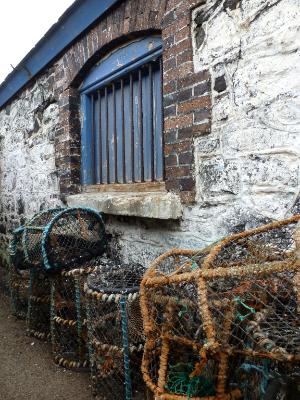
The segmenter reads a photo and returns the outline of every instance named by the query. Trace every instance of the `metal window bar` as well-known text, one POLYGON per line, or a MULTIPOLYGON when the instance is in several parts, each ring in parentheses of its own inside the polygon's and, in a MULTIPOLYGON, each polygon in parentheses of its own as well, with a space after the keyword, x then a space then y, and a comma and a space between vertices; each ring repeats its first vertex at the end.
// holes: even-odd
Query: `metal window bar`
MULTIPOLYGON (((99 116, 98 135, 98 139, 99 157, 99 165, 102 165, 103 160, 102 153, 102 127, 101 108, 101 94, 99 90, 98 91, 98 96, 99 112, 99 116)), ((103 173, 102 168, 99 168, 99 181, 98 183, 102 184, 103 182, 103 173)))
POLYGON ((135 169, 134 150, 134 122, 133 103, 133 77, 131 73, 130 76, 130 124, 131 144, 131 158, 132 178, 132 182, 135 182, 135 169))
POLYGON ((94 170, 92 175, 95 183, 99 184, 128 183, 150 181, 163 181, 163 169, 162 100, 162 68, 161 57, 144 65, 129 74, 118 79, 97 90, 96 93, 91 94, 91 116, 92 120, 91 129, 91 151, 92 163, 94 170))
MULTIPOLYGON (((106 153, 107 171, 107 183, 110 183, 110 167, 109 158, 110 154, 109 149, 109 127, 108 108, 108 89, 109 88, 105 87, 105 102, 106 110, 105 114, 106 124, 106 153)), ((102 164, 98 167, 102 168, 102 164)))
MULTIPOLYGON (((164 136, 162 133, 161 137, 161 151, 162 169, 162 178, 164 181, 165 177, 165 167, 164 148, 164 136)), ((159 59, 160 77, 160 84, 161 86, 160 90, 162 94, 163 78, 163 62, 162 58, 159 59)), ((164 123, 163 114, 163 103, 161 100, 161 122, 162 120, 161 127, 163 133, 164 128, 163 123, 164 123)))
POLYGON ((125 151, 125 120, 124 101, 124 81, 125 80, 121 79, 121 101, 122 129, 122 164, 123 180, 124 184, 126 181, 126 174, 125 151))

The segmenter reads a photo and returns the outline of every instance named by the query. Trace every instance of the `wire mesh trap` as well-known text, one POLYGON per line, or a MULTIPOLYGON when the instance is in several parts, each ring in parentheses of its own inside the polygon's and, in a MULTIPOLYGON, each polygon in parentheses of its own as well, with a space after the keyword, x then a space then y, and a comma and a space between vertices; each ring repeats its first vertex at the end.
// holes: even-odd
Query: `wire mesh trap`
POLYGON ((44 268, 47 270, 52 270, 73 268, 88 261, 102 254, 105 246, 105 234, 104 225, 100 214, 93 210, 86 208, 67 208, 63 209, 50 209, 37 214, 22 227, 15 231, 13 243, 14 251, 14 264, 17 269, 34 268, 44 268))
POLYGON ((29 283, 30 277, 28 271, 18 271, 24 269, 19 267, 20 265, 24 265, 24 255, 22 252, 22 238, 23 226, 13 232, 13 236, 10 242, 9 247, 9 261, 8 272, 9 282, 10 302, 12 314, 21 319, 26 319, 28 306, 29 287, 29 283))
POLYGON ((141 286, 141 300, 146 338, 143 366, 144 379, 159 399, 212 399, 241 398, 252 400, 268 399, 273 380, 284 380, 283 371, 289 371, 294 377, 295 382, 299 382, 300 341, 299 302, 300 276, 298 256, 300 237, 298 221, 300 216, 296 216, 290 219, 271 224, 227 238, 215 246, 206 257, 197 263, 201 268, 193 268, 194 260, 183 259, 183 254, 170 252, 157 259, 146 273, 141 286))
POLYGON ((110 399, 142 400, 148 398, 147 390, 142 378, 140 369, 144 339, 142 321, 139 303, 139 287, 145 268, 138 264, 125 264, 119 265, 109 260, 106 265, 102 265, 96 271, 89 275, 85 289, 87 304, 87 313, 93 393, 103 400, 110 399))
POLYGON ((22 273, 17 273, 12 266, 9 266, 9 283, 10 299, 10 303, 11 311, 13 315, 20 319, 26 319, 27 315, 28 308, 29 286, 30 279, 28 271, 22 271, 22 273))
POLYGON ((148 386, 158 399, 235 399, 240 398, 241 394, 238 387, 228 391, 224 386, 224 365, 218 355, 209 354, 205 351, 206 339, 203 319, 199 311, 199 292, 197 278, 205 257, 210 249, 199 251, 174 249, 157 258, 146 272, 141 285, 141 305, 146 339, 142 367, 143 377, 148 386))
POLYGON ((39 339, 46 340, 50 340, 51 336, 50 327, 50 281, 48 277, 43 270, 33 269, 30 270, 29 291, 28 299, 27 318, 27 331, 28 335, 39 339))
POLYGON ((87 332, 85 298, 84 299, 83 287, 87 274, 91 273, 102 260, 100 257, 89 261, 78 268, 71 270, 66 270, 55 273, 51 278, 51 331, 52 349, 55 363, 62 367, 80 370, 89 368, 89 359, 87 343, 88 337, 87 332))

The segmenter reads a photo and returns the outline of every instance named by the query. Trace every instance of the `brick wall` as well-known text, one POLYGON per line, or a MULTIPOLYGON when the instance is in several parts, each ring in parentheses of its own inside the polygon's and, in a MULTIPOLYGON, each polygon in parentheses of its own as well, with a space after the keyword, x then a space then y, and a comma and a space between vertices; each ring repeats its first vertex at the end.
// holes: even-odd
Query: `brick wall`
POLYGON ((118 6, 96 25, 83 37, 70 48, 56 64, 56 92, 59 99, 60 113, 60 128, 56 137, 56 162, 60 179, 60 187, 62 196, 80 192, 80 124, 79 105, 80 101, 77 88, 85 74, 101 57, 117 46, 133 38, 153 33, 161 33, 164 45, 163 64, 164 127, 166 190, 179 192, 183 202, 190 203, 195 201, 195 179, 193 153, 193 139, 198 136, 209 132, 210 105, 210 84, 208 70, 198 74, 194 73, 193 57, 191 33, 191 11, 195 3, 184 1, 158 1, 146 2, 142 0, 130 0, 118 6))

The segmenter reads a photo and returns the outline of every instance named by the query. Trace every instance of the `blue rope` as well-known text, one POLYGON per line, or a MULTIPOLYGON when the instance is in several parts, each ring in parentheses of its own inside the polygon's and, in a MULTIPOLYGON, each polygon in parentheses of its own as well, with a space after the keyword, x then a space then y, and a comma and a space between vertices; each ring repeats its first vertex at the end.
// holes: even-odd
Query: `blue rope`
POLYGON ((91 309, 90 300, 88 299, 86 299, 86 311, 87 325, 88 339, 87 343, 88 347, 89 355, 91 370, 92 373, 94 371, 92 370, 95 364, 95 352, 91 344, 93 339, 93 333, 91 315, 91 309))
POLYGON ((124 363, 125 385, 125 399, 127 400, 131 400, 132 398, 132 392, 130 372, 130 368, 129 349, 128 326, 127 320, 126 303, 126 298, 121 296, 120 303, 121 320, 122 334, 123 343, 124 357, 124 363))
POLYGON ((264 395, 269 381, 273 376, 270 374, 269 369, 269 360, 263 360, 263 365, 261 366, 249 363, 243 363, 240 367, 240 369, 242 369, 246 372, 251 372, 249 371, 254 370, 260 373, 262 377, 262 379, 259 386, 261 394, 264 395))
POLYGON ((80 285, 79 278, 75 277, 74 279, 75 291, 75 305, 76 309, 77 325, 78 342, 79 348, 78 350, 79 354, 79 360, 81 361, 80 359, 82 351, 82 329, 81 310, 81 300, 80 285))
POLYGON ((56 351, 55 346, 55 325, 54 318, 56 314, 55 305, 55 282, 53 276, 51 279, 50 304, 50 324, 51 336, 52 350, 55 354, 56 351))
POLYGON ((30 330, 31 328, 31 320, 32 302, 31 297, 33 293, 33 284, 35 276, 35 271, 32 269, 30 269, 29 287, 28 294, 28 298, 27 317, 27 325, 30 330))

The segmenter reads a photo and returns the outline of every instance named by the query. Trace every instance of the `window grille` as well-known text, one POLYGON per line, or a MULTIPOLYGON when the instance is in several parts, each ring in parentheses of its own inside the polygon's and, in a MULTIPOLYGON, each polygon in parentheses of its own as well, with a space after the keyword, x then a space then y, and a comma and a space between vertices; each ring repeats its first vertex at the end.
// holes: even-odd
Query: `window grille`
POLYGON ((140 61, 137 67, 118 75, 115 79, 105 79, 105 83, 85 95, 85 103, 89 106, 84 108, 85 134, 89 137, 83 138, 83 149, 85 153, 85 159, 83 156, 83 177, 89 177, 83 180, 83 184, 107 184, 163 181, 163 141, 162 128, 163 124, 162 111, 162 60, 159 56, 148 59, 144 63, 140 61), (89 171, 84 170, 89 167, 89 171))

